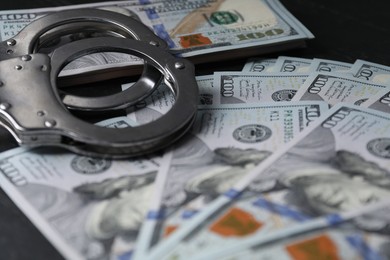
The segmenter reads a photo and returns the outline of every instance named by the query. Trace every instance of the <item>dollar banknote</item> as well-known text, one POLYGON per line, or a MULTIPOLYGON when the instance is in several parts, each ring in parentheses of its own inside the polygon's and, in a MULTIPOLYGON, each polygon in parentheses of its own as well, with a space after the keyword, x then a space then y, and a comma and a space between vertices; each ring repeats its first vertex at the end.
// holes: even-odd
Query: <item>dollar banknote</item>
POLYGON ((370 82, 339 73, 335 73, 317 72, 310 75, 295 95, 292 100, 296 101, 303 100, 321 100, 326 102, 331 105, 334 105, 341 102, 353 103, 354 104, 359 105, 363 103, 374 96, 379 93, 385 93, 388 87, 385 85, 370 82))
POLYGON ((224 192, 251 169, 275 151, 283 144, 291 140, 297 134, 318 118, 327 108, 326 103, 300 102, 301 103, 281 102, 258 105, 252 104, 209 106, 199 107, 197 118, 189 136, 179 144, 175 146, 171 156, 171 163, 160 168, 156 182, 157 191, 155 193, 148 216, 143 225, 141 233, 137 243, 136 258, 142 259, 150 248, 154 246, 177 227, 165 225, 166 220, 184 205, 199 196, 204 195, 210 199, 224 192))
POLYGON ((24 213, 58 250, 66 259, 107 259, 123 255, 122 244, 126 242, 126 254, 135 241, 140 224, 143 220, 149 196, 153 189, 153 183, 161 160, 159 157, 134 160, 119 160, 97 159, 66 153, 57 150, 44 148, 27 150, 20 147, 2 154, 0 161, 0 173, 1 187, 24 213))
MULTIPOLYGON (((335 246, 339 250, 332 250, 331 254, 342 259, 351 259, 351 257, 364 257, 369 252, 374 255, 387 254, 381 248, 389 242, 390 238, 382 233, 386 233, 386 215, 389 211, 390 202, 378 204, 374 207, 370 207, 370 215, 360 213, 356 216, 347 220, 343 226, 330 225, 320 226, 310 225, 318 220, 309 213, 304 212, 290 202, 291 193, 288 189, 266 193, 259 197, 254 195, 251 199, 243 198, 237 201, 227 210, 220 214, 213 216, 212 224, 200 230, 188 240, 181 242, 165 259, 181 259, 189 255, 191 259, 224 259, 228 257, 234 259, 246 255, 249 259, 258 258, 258 254, 265 257, 274 256, 278 253, 286 259, 296 259, 290 249, 304 240, 308 243, 322 242, 326 241, 335 246), (378 220, 377 225, 383 229, 374 228, 373 219, 378 220), (275 246, 273 250, 267 250, 271 243, 275 246), (356 249, 356 241, 362 242, 356 249), (308 230, 303 230, 304 225, 308 230)), ((330 248, 326 247, 322 250, 313 248, 307 252, 301 250, 308 255, 313 254, 324 256, 330 248)))
MULTIPOLYGON (((172 52, 177 53, 184 57, 190 57, 195 62, 207 62, 240 56, 245 56, 300 46, 305 39, 313 38, 313 35, 276 0, 244 0, 239 2, 232 0, 207 0, 203 1, 190 0, 181 2, 173 1, 123 1, 50 8, 19 10, 0 11, 0 39, 4 41, 12 37, 31 22, 47 14, 63 10, 86 8, 98 8, 107 9, 125 14, 139 20, 151 28, 154 32, 168 43, 172 52)), ((98 53, 91 56, 85 56, 70 64, 63 70, 62 75, 67 75, 116 66, 122 66, 132 64, 139 64, 140 60, 128 55, 110 52, 112 53, 98 53)), ((70 37, 71 41, 80 37, 70 37)), ((47 47, 56 48, 52 45, 47 47)))
MULTIPOLYGON (((352 212, 356 214, 367 211, 372 204, 387 202, 390 190, 388 184, 390 157, 387 149, 390 142, 390 135, 387 130, 390 126, 390 118, 388 114, 382 112, 347 104, 340 104, 335 106, 327 113, 299 135, 253 168, 228 191, 223 195, 214 200, 203 210, 192 218, 186 225, 175 231, 150 252, 149 258, 154 260, 158 256, 165 255, 170 252, 181 243, 190 243, 192 237, 196 237, 198 229, 207 229, 209 233, 211 226, 216 223, 215 214, 227 229, 238 222, 228 220, 223 222, 223 215, 231 211, 237 203, 257 197, 264 199, 264 194, 285 189, 288 193, 287 199, 289 207, 293 207, 296 212, 308 214, 313 218, 321 218, 325 216, 331 216, 325 220, 334 223, 344 218, 337 214, 352 212)), ((379 228, 385 231, 389 222, 379 228)), ((252 204, 252 208, 258 206, 252 204)))
POLYGON ((347 73, 351 70, 352 64, 344 62, 337 61, 324 59, 320 59, 314 58, 311 63, 309 70, 309 72, 332 72, 347 73))
MULTIPOLYGON (((164 157, 159 154, 153 154, 142 158, 123 160, 100 159, 77 155, 57 148, 37 148, 33 149, 17 148, 0 154, 0 186, 14 202, 66 259, 110 259, 118 257, 125 257, 131 252, 148 206, 148 201, 153 188, 155 178, 164 157)), ((125 116, 111 118, 95 124, 102 127, 117 128, 133 127, 140 124, 125 116)))
POLYGON ((214 98, 216 104, 226 104, 249 103, 280 101, 290 101, 301 86, 305 81, 309 74, 285 73, 273 73, 261 74, 253 72, 214 72, 214 87, 218 89, 214 98))
POLYGON ((356 60, 356 61, 353 65, 350 71, 351 74, 360 79, 361 79, 380 84, 386 84, 390 87, 390 67, 379 64, 374 63, 363 60, 356 60))
POLYGON ((272 72, 273 68, 276 62, 276 59, 272 59, 256 58, 250 58, 245 64, 242 70, 244 72, 272 72))
POLYGON ((308 73, 310 69, 310 67, 312 60, 310 59, 293 57, 283 56, 279 56, 274 66, 274 72, 287 72, 304 73, 308 73))

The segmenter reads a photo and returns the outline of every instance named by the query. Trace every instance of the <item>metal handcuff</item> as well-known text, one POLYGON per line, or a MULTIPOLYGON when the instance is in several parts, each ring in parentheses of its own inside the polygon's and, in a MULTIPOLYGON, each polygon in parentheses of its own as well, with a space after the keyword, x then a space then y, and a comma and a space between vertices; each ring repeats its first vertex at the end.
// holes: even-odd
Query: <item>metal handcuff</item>
POLYGON ((197 108, 198 91, 193 65, 187 60, 175 57, 168 52, 166 43, 158 37, 145 25, 127 16, 109 11, 94 9, 81 9, 60 12, 51 14, 32 22, 14 37, 0 44, 0 124, 10 132, 20 145, 29 147, 46 146, 59 146, 83 155, 116 158, 123 158, 137 156, 156 151, 171 144, 184 135, 193 123, 197 108), (61 70, 70 62, 84 55, 104 51, 113 51, 137 56, 145 60, 144 70, 139 80, 129 89, 116 94, 102 97, 83 97, 63 93, 57 89, 57 77, 61 70), (133 105, 151 94, 159 85, 162 75, 171 88, 175 96, 175 103, 169 111, 153 122, 140 126, 114 129, 97 126, 86 122, 72 115, 68 109, 102 111, 124 108, 133 105), (80 26, 119 35, 121 37, 98 37, 71 42, 59 47, 49 54, 39 53, 40 42, 80 30, 80 26))

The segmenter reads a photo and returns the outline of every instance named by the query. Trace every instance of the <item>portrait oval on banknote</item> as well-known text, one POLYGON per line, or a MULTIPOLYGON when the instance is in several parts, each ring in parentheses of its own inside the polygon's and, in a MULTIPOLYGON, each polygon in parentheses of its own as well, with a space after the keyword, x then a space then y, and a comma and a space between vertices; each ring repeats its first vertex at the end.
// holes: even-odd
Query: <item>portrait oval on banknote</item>
POLYGON ((390 159, 390 138, 379 138, 371 140, 367 145, 367 148, 370 153, 376 156, 383 158, 390 159))
POLYGON ((71 162, 71 166, 77 173, 86 174, 96 174, 104 172, 108 169, 109 169, 112 163, 112 161, 110 160, 98 158, 93 158, 82 156, 76 156, 71 162))
POLYGON ((261 142, 266 140, 270 137, 271 137, 272 133, 271 129, 263 125, 255 124, 250 124, 248 125, 244 125, 234 130, 233 135, 233 136, 237 141, 245 143, 252 143, 261 142))

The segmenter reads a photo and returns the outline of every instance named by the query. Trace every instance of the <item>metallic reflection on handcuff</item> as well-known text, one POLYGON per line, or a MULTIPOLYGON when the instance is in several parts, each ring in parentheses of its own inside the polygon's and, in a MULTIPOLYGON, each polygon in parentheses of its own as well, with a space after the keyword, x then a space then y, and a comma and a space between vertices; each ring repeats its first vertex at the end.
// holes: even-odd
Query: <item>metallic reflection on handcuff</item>
POLYGON ((182 136, 191 126, 194 120, 197 108, 198 89, 193 66, 189 61, 175 57, 167 51, 167 44, 142 23, 124 15, 108 11, 93 9, 81 9, 55 13, 41 18, 26 26, 18 35, 0 44, 0 124, 10 132, 20 145, 29 147, 46 146, 60 146, 77 153, 92 156, 116 158, 123 158, 137 156, 156 151, 171 144, 182 136), (100 97, 85 97, 68 94, 57 88, 57 77, 61 70, 72 61, 84 55, 106 51, 119 52, 137 56, 145 60, 143 73, 138 81, 130 88, 122 92, 100 97), (141 126, 113 129, 90 124, 72 115, 68 110, 102 112, 126 108, 149 96, 157 87, 163 78, 170 87, 175 96, 175 103, 168 113, 152 122, 141 126), (67 34, 76 33, 83 29, 114 37, 101 37, 78 40, 61 46, 48 54, 40 52, 40 46, 56 38, 67 34))

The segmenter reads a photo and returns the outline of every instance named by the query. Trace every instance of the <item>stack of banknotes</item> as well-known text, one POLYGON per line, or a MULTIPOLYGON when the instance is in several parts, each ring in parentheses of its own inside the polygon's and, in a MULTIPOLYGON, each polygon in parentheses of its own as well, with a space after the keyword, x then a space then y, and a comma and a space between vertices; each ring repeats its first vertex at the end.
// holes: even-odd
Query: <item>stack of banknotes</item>
MULTIPOLYGON (((4 41, 14 36, 29 23, 41 17, 57 11, 85 8, 98 8, 117 12, 134 18, 145 24, 161 38, 167 42, 172 53, 185 57, 196 63, 201 63, 252 56, 304 46, 306 40, 314 37, 278 0, 179 0, 170 0, 166 1, 156 0, 129 0, 127 1, 112 1, 89 4, 47 8, 19 10, 0 11, 0 41, 4 41)), ((122 75, 129 75, 129 70, 125 68, 130 65, 141 64, 142 60, 134 56, 111 52, 113 53, 98 53, 81 58, 69 64, 60 75, 70 77, 82 73, 101 78, 103 72, 105 77, 122 75), (116 72, 107 71, 109 68, 116 72)), ((46 42, 40 46, 40 52, 48 52, 65 43, 83 38, 101 36, 97 33, 88 33, 71 34, 53 41, 46 42)))
MULTIPOLYGON (((248 60, 242 71, 223 71, 197 77, 200 93, 198 115, 190 133, 173 146, 160 153, 141 158, 125 160, 113 160, 90 158, 53 149, 43 148, 31 149, 17 148, 0 154, 0 186, 66 259, 330 259, 390 259, 390 67, 358 59, 354 64, 320 59, 307 59, 282 56, 276 59, 257 58, 248 60)), ((125 116, 102 121, 100 125, 108 127, 124 127, 147 123, 167 112, 175 101, 168 85, 161 84, 155 93, 125 116)))

